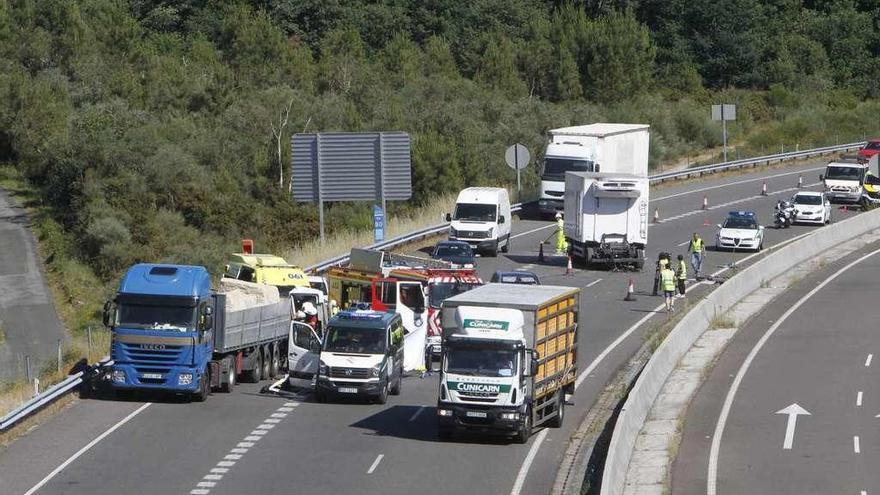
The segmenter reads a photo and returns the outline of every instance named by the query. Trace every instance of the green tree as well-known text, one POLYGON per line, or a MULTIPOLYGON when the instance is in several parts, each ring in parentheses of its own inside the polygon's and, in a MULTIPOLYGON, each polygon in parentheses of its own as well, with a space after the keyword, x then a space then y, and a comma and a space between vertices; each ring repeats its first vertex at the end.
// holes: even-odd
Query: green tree
POLYGON ((629 11, 625 13, 613 12, 600 18, 592 24, 586 44, 582 46, 582 57, 584 62, 581 68, 585 95, 590 99, 603 102, 612 102, 634 97, 651 89, 654 70, 654 60, 656 52, 647 27, 642 24, 629 11))
POLYGON ((475 76, 476 81, 493 90, 498 90, 513 98, 522 96, 526 94, 526 86, 518 76, 516 65, 516 48, 509 38, 497 32, 485 36, 485 46, 475 76))

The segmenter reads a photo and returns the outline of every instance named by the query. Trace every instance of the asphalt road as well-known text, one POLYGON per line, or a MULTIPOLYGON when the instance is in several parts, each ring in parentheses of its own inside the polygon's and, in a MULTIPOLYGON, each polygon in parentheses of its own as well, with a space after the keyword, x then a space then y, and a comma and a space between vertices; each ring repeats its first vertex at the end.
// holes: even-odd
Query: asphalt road
POLYGON ((717 462, 717 494, 863 494, 880 493, 880 472, 875 468, 880 462, 880 418, 880 387, 875 379, 880 351, 875 314, 871 309, 880 296, 880 243, 874 243, 812 274, 756 315, 734 338, 695 397, 687 413, 679 454, 672 470, 672 494, 706 493, 712 437, 719 422, 724 425, 717 462), (735 392, 727 420, 721 421, 722 404, 731 392, 735 378, 745 362, 749 363, 735 392), (844 266, 859 261, 832 279, 844 266), (797 419, 789 419, 789 412, 797 412, 797 419), (785 312, 795 309, 786 319, 785 312))
POLYGON ((26 356, 30 356, 32 372, 39 372, 46 360, 56 357, 58 341, 66 338, 63 326, 55 310, 51 295, 43 277, 39 256, 26 212, 4 191, 0 189, 0 286, 5 289, 0 291, 0 327, 5 335, 5 343, 0 343, 0 384, 26 375, 26 356))
MULTIPOLYGON (((550 222, 519 220, 513 223, 512 253, 478 260, 479 273, 487 279, 495 270, 521 268, 536 271, 545 284, 581 286, 580 368, 583 374, 563 428, 537 432, 526 446, 498 438, 461 438, 445 443, 436 441, 434 423, 437 377, 407 377, 402 396, 391 398, 386 406, 347 403, 317 404, 307 395, 293 399, 258 395, 256 385, 242 385, 231 395, 215 394, 204 404, 183 404, 167 401, 154 403, 139 411, 142 402, 82 401, 0 453, 0 484, 14 493, 26 493, 103 432, 129 417, 127 421, 59 470, 40 487, 39 493, 117 493, 127 490, 152 493, 221 493, 310 491, 316 493, 516 493, 547 493, 569 438, 613 373, 639 348, 646 325, 632 328, 662 302, 648 295, 654 271, 637 273, 576 270, 575 275, 565 275, 565 258, 550 256, 541 264, 536 257, 540 241, 553 232, 550 222), (638 302, 622 302, 628 278, 635 279, 638 302), (38 463, 31 460, 35 452, 44 452, 38 463), (80 431, 59 438, 57 431, 80 431), (527 457, 534 461, 524 468, 527 457)), ((715 227, 731 209, 754 209, 763 223, 769 223, 776 199, 791 195, 801 172, 808 184, 822 165, 811 164, 654 188, 652 206, 660 209, 661 222, 650 227, 648 258, 655 259, 660 250, 683 253, 691 233, 699 231, 711 245, 715 227), (709 211, 700 210, 704 193, 708 195, 709 211), (761 183, 766 179, 769 196, 760 196, 761 183)), ((796 227, 786 230, 767 229, 764 246, 768 247, 815 227, 796 227)), ((714 271, 716 265, 747 256, 743 253, 708 253, 703 271, 714 271)))

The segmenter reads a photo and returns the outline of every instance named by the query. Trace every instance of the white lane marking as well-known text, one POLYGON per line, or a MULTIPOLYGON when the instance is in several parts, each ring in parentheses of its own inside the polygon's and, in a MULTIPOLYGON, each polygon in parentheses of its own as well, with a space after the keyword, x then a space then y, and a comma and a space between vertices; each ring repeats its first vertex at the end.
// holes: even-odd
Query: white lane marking
POLYGON ((237 445, 238 448, 250 448, 254 446, 255 445, 253 442, 243 441, 244 442, 239 442, 237 445))
POLYGON ((281 419, 275 418, 271 418, 271 417, 264 420, 264 424, 270 425, 273 426, 281 421, 281 419))
POLYGON ((276 426, 273 424, 260 424, 262 425, 258 425, 257 428, 263 430, 268 430, 273 428, 276 426))
POLYGON ((856 401, 856 406, 860 407, 861 406, 862 406, 863 393, 862 391, 858 391, 856 401))
POLYGON ((861 490, 860 495, 867 495, 867 491, 863 490, 861 490))
POLYGON ((266 430, 262 430, 258 429, 250 432, 250 435, 256 435, 260 436, 264 435, 268 433, 266 430))
POLYGON ((776 414, 783 414, 788 416, 787 420, 786 429, 783 445, 783 449, 788 450, 792 449, 793 442, 797 421, 797 417, 800 415, 812 415, 796 403, 794 403, 789 406, 781 410, 776 412, 776 414))
POLYGON ((230 450, 231 453, 236 454, 243 454, 247 453, 249 449, 245 448, 234 448, 230 450))
POLYGON ((409 419, 408 422, 413 422, 421 413, 424 410, 426 406, 419 406, 419 407, 409 419))
POLYGON ((207 488, 212 488, 216 486, 216 482, 212 481, 202 481, 198 483, 197 484, 198 487, 207 488))
POLYGON ((868 355, 865 362, 865 367, 870 367, 872 361, 873 355, 874 354, 868 354, 868 355))
POLYGON ((513 235, 512 234, 511 239, 516 238, 523 236, 542 230, 552 227, 554 227, 557 225, 555 223, 551 223, 519 234, 513 235))
POLYGON ((370 467, 367 472, 367 474, 372 474, 379 464, 384 457, 384 454, 379 454, 370 467))
POLYGON ((853 443, 854 453, 859 454, 860 452, 860 443, 859 436, 854 436, 853 439, 853 443))
POLYGON ((25 493, 24 495, 32 495, 54 477, 69 465, 89 450, 95 445, 139 414, 153 403, 147 402, 105 431, 71 456, 25 493))
POLYGON ((587 288, 589 288, 597 284, 603 280, 603 279, 600 278, 590 283, 585 286, 587 288))
POLYGON ((263 437, 261 436, 247 436, 243 440, 251 442, 258 441, 263 437))
POLYGON ((190 495, 206 495, 210 493, 210 489, 194 489, 190 491, 190 495))
POLYGON ((217 463, 217 466, 226 467, 228 467, 227 468, 235 465, 237 463, 234 461, 221 461, 217 463))
POLYGON ((215 481, 222 480, 223 476, 222 474, 208 474, 203 477, 204 480, 213 481, 215 481))
POLYGON ((283 418, 287 416, 287 413, 277 412, 272 414, 271 413, 270 417, 275 418, 283 418))
POLYGON ((242 457, 241 455, 235 454, 228 454, 224 456, 225 461, 226 460, 234 460, 236 461, 241 459, 242 457))
POLYGON ((293 407, 281 407, 277 409, 280 412, 291 412, 293 411, 293 407))
POLYGON ((228 472, 230 470, 227 468, 213 468, 209 471, 212 473, 219 474, 224 474, 228 472))
POLYGON ((782 323, 814 295, 835 279, 855 265, 880 252, 878 249, 861 257, 845 266, 821 282, 793 305, 770 327, 752 349, 739 369, 728 391, 714 431, 710 451, 707 481, 707 495, 717 495, 717 481, 718 461, 721 440, 732 405, 733 400, 744 377, 756 355, 782 323))
POLYGON ((543 429, 536 437, 519 471, 514 484, 509 495, 519 495, 521 491, 531 465, 538 451, 548 432, 548 429, 543 429))
POLYGON ((687 241, 677 244, 677 248, 678 247, 684 246, 690 243, 690 241, 687 241))
POLYGON ((747 183, 755 182, 769 179, 815 171, 823 170, 827 167, 823 166, 823 167, 804 169, 799 171, 783 173, 774 175, 749 179, 722 184, 673 194, 653 199, 649 202, 655 202, 696 193, 747 183))

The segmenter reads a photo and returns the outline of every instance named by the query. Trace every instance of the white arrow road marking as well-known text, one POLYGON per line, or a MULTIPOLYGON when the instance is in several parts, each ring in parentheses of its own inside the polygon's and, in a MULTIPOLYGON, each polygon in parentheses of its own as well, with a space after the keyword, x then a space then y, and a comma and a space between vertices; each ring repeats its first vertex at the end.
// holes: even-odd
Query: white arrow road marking
POLYGON ((781 414, 788 415, 788 417, 783 448, 790 450, 792 447, 796 425, 798 415, 809 415, 811 414, 796 403, 794 403, 789 406, 781 410, 776 412, 776 414, 781 414))

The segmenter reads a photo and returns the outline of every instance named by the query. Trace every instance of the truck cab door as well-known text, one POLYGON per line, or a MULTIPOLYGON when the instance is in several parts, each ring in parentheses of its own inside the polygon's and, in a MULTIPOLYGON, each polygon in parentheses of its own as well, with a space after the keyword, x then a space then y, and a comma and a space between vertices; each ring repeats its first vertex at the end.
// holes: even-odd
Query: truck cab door
POLYGON ((425 363, 424 355, 426 343, 428 323, 428 316, 427 303, 421 282, 398 281, 397 286, 397 297, 396 312, 400 314, 404 329, 404 371, 410 371, 423 367, 425 363))
POLYGON ((318 369, 321 341, 312 327, 304 323, 293 321, 290 327, 288 349, 288 361, 289 375, 292 382, 293 379, 306 380, 311 381, 318 369))

